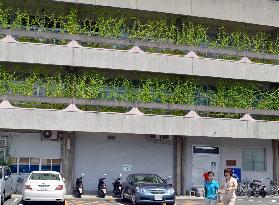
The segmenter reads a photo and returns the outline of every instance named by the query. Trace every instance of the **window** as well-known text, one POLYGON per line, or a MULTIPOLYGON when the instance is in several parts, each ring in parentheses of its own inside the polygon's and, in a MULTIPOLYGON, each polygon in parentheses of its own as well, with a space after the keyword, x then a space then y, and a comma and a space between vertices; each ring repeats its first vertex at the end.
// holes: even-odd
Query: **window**
POLYGON ((30 173, 29 164, 29 158, 20 158, 19 161, 19 173, 30 173))
POLYGON ((38 158, 30 158, 30 172, 35 171, 39 171, 40 159, 38 158))
POLYGON ((51 169, 51 159, 42 159, 42 160, 41 164, 42 162, 41 169, 43 171, 50 171, 51 169))
POLYGON ((60 172, 61 159, 52 159, 52 171, 55 171, 60 172))
POLYGON ((45 171, 55 171, 60 172, 61 163, 61 159, 50 159, 30 158, 18 158, 14 157, 12 158, 11 159, 11 172, 14 173, 23 173, 29 173, 33 171, 40 171, 38 170, 45 171))
POLYGON ((13 173, 17 173, 18 163, 16 162, 18 162, 17 158, 13 157, 11 159, 11 166, 10 166, 12 174, 13 173))
POLYGON ((4 139, 0 139, 0 162, 3 163, 6 161, 6 140, 4 139))
POLYGON ((246 148, 242 150, 242 169, 246 171, 265 171, 266 169, 266 163, 265 158, 266 153, 265 148, 246 148))
POLYGON ((11 176, 11 172, 9 168, 5 168, 5 178, 7 176, 11 176))
POLYGON ((196 154, 219 154, 219 147, 203 146, 193 146, 193 153, 196 154))

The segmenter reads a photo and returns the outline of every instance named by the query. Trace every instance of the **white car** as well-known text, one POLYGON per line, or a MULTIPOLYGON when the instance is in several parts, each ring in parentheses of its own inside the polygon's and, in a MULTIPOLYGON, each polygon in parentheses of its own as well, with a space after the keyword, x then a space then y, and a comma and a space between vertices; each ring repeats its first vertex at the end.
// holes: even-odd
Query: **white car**
POLYGON ((55 201, 60 203, 61 204, 65 204, 65 200, 64 198, 66 191, 64 180, 61 176, 59 172, 51 171, 33 171, 29 176, 26 182, 25 183, 23 191, 23 196, 22 201, 24 205, 27 204, 32 201, 55 201))
POLYGON ((3 205, 4 203, 5 198, 11 198, 11 197, 13 190, 13 181, 11 176, 11 172, 9 168, 9 167, 4 166, 0 166, 0 195, 1 197, 0 204, 3 205))

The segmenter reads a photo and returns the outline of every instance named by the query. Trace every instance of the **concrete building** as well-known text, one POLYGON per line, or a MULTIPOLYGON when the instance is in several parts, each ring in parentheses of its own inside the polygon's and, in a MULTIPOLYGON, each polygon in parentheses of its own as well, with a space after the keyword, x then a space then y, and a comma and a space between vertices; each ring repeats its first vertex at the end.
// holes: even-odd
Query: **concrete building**
MULTIPOLYGON (((142 77, 154 79, 163 76, 170 81, 175 78, 184 80, 189 78, 194 79, 201 84, 200 88, 209 87, 215 93, 218 81, 248 85, 259 85, 266 92, 278 91, 279 74, 278 63, 279 46, 278 1, 268 0, 251 2, 247 0, 229 1, 162 1, 105 1, 91 0, 69 1, 65 0, 29 1, 23 2, 19 1, 4 1, 0 11, 24 10, 32 21, 29 26, 25 17, 17 22, 17 16, 6 21, 2 20, 0 31, 3 37, 0 43, 0 64, 9 75, 2 70, 0 93, 7 96, 1 96, 0 113, 0 158, 11 166, 15 183, 14 188, 18 186, 16 182, 18 177, 24 177, 34 170, 59 170, 67 181, 67 191, 71 192, 75 178, 85 173, 84 183, 86 191, 91 194, 97 190, 98 179, 107 173, 107 183, 111 192, 113 179, 122 174, 124 178, 131 173, 157 173, 163 178, 173 177, 171 181, 178 195, 184 195, 191 190, 203 186, 203 173, 212 170, 220 182, 223 178, 223 170, 228 167, 234 170, 240 181, 258 179, 269 185, 270 180, 279 181, 278 150, 279 122, 276 120, 279 114, 273 107, 253 106, 263 98, 256 96, 251 96, 254 100, 249 108, 239 105, 212 107, 210 103, 205 104, 196 102, 188 106, 180 105, 172 109, 172 103, 156 99, 148 104, 141 104, 138 110, 135 102, 130 102, 129 107, 130 111, 114 112, 114 102, 95 101, 86 97, 77 97, 76 93, 83 89, 88 90, 87 86, 73 88, 74 95, 63 93, 71 83, 66 84, 66 73, 77 78, 84 72, 98 72, 106 76, 111 83, 119 75, 140 87, 142 77), (175 28, 179 33, 187 21, 210 26, 207 31, 208 39, 213 35, 218 45, 211 49, 210 44, 180 45, 168 40, 157 43, 174 49, 158 49, 152 53, 153 38, 140 38, 135 46, 123 27, 121 36, 100 35, 101 26, 96 19, 102 11, 121 13, 129 17, 133 15, 146 24, 151 18, 175 20, 175 28), (222 47, 219 38, 218 28, 227 27, 229 34, 236 25, 251 38, 251 50, 222 47), (75 32, 67 32, 68 27, 54 26, 54 19, 67 15, 66 22, 77 17, 79 26, 90 24, 88 19, 93 19, 96 37, 75 32), (52 95, 47 93, 53 92, 50 81, 37 78, 46 74, 52 76, 51 80, 62 75, 65 81, 60 90, 52 95), (274 47, 261 47, 257 50, 256 43, 259 35, 268 36, 262 40, 274 47), (165 110, 165 114, 157 114, 148 110, 152 106, 157 110, 165 110), (39 69, 39 76, 32 78, 27 78, 39 69), (183 110, 184 114, 173 114, 175 110, 183 110), (175 54, 184 45, 184 53, 175 54), (21 83, 28 80, 29 84, 21 87, 21 83), (98 106, 108 108, 98 112, 98 106), (73 8, 78 14, 68 13, 73 8), (16 76, 15 80, 4 76, 16 76), (266 120, 261 120, 265 115, 270 117, 266 120), (35 8, 43 14, 36 14, 35 8), (47 13, 48 17, 39 17, 47 13), (43 18, 47 23, 41 23, 43 18), (214 52, 208 57, 208 52, 214 52), (245 56, 251 56, 252 61, 245 56), (94 40, 103 42, 98 44, 94 40), (55 71, 62 71, 59 75, 55 71), (31 88, 31 93, 26 91, 31 88)), ((108 90, 109 84, 105 89, 104 97, 94 96, 104 101, 114 90, 108 90)), ((125 92, 121 86, 117 87, 116 92, 125 92)), ((181 99, 186 96, 187 90, 182 92, 181 99)), ((194 91, 195 99, 201 93, 194 91)), ((153 86, 150 93, 155 94, 153 86)), ((129 18, 127 25, 132 24, 129 18)), ((117 106, 124 107, 120 102, 117 106)))

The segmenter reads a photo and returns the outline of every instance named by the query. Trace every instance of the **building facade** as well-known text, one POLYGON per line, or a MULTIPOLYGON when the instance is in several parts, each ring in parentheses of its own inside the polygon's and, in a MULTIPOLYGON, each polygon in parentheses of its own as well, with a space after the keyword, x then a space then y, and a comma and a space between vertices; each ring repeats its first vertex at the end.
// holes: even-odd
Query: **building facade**
POLYGON ((66 179, 68 191, 71 192, 75 178, 85 173, 84 183, 87 193, 94 193, 97 189, 98 179, 107 173, 107 183, 111 191, 113 179, 123 173, 123 178, 132 173, 157 173, 163 178, 172 177, 171 181, 178 195, 183 195, 203 185, 203 173, 212 170, 220 182, 223 178, 223 170, 228 167, 234 169, 239 181, 258 179, 269 185, 270 181, 278 181, 279 87, 279 48, 278 17, 279 2, 270 0, 250 2, 249 0, 235 1, 151 1, 92 1, 42 0, 34 2, 30 0, 24 2, 19 1, 2 1, 0 56, 1 65, 0 86, 1 101, 0 110, 1 162, 11 166, 16 190, 18 177, 24 177, 34 170, 59 170, 66 179))

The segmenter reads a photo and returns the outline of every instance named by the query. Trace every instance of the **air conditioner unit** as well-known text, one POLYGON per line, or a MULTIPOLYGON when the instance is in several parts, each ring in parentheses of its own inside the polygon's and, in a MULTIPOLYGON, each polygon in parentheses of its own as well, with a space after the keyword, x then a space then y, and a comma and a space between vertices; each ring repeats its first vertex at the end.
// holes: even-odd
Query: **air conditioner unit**
POLYGON ((160 138, 161 140, 160 135, 149 135, 151 134, 147 135, 147 139, 150 140, 160 140, 160 138))
POLYGON ((42 133, 42 138, 48 140, 57 140, 58 139, 58 135, 57 131, 44 130, 42 133))
POLYGON ((162 141, 169 141, 173 140, 173 136, 171 135, 162 135, 160 136, 162 141))

